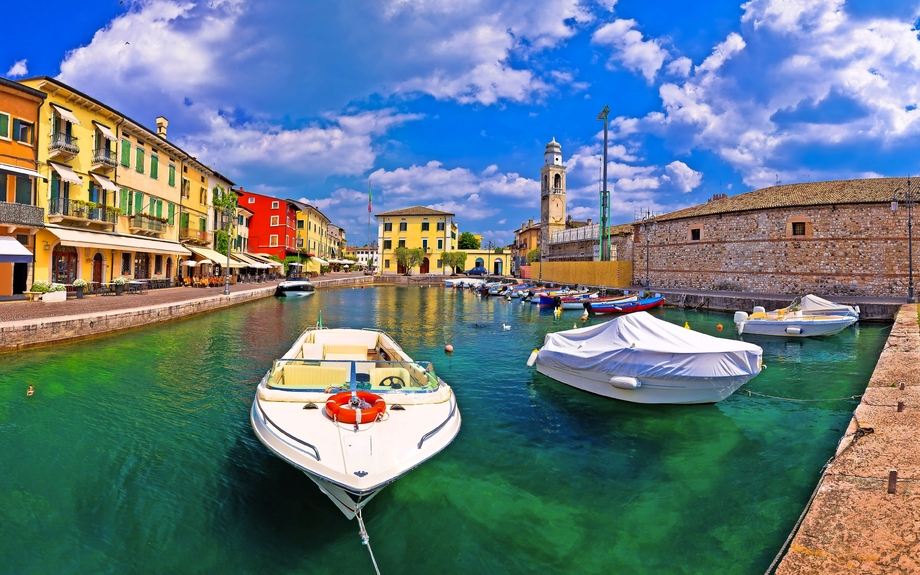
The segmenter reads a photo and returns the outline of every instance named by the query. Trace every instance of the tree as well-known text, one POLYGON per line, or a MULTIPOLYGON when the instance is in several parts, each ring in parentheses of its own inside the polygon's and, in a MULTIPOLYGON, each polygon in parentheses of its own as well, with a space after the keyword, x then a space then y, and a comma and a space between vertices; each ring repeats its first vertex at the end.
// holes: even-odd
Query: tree
POLYGON ((458 240, 458 249, 471 249, 473 250, 480 249, 480 242, 472 233, 468 232, 462 232, 458 240))
POLYGON ((406 275, 410 275, 412 268, 420 265, 424 258, 424 253, 421 248, 410 249, 403 247, 397 247, 394 251, 397 263, 406 268, 406 275))
POLYGON ((468 256, 467 256, 466 252, 460 251, 451 252, 445 251, 440 254, 442 266, 448 266, 452 268, 454 276, 459 271, 463 271, 465 268, 465 263, 468 256))
POLYGON ((217 230, 215 233, 215 247, 218 252, 224 254, 228 253, 228 246, 230 238, 235 230, 235 221, 234 217, 237 213, 237 197, 235 193, 227 193, 223 187, 216 185, 213 190, 213 195, 212 204, 216 212, 220 214, 224 214, 227 218, 227 230, 217 230))
POLYGON ((532 263, 537 262, 541 260, 541 252, 539 248, 535 248, 527 253, 527 261, 529 264, 532 263))

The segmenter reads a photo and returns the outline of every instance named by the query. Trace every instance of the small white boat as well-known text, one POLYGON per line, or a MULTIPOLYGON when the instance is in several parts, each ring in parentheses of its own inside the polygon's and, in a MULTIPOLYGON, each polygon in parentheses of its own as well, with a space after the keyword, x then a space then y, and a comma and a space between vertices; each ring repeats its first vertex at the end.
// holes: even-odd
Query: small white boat
POLYGON ((696 404, 715 403, 727 397, 762 370, 762 349, 758 346, 736 340, 714 337, 677 326, 641 311, 621 316, 603 324, 545 335, 544 346, 532 354, 528 365, 536 364, 538 372, 573 387, 603 396, 636 403, 659 404, 696 404))
POLYGON ((315 294, 315 287, 306 277, 290 276, 287 280, 280 282, 277 286, 274 294, 276 297, 303 296, 309 296, 315 294))
POLYGON ((455 397, 450 387, 434 374, 429 363, 413 361, 388 334, 373 330, 317 328, 304 331, 285 356, 277 360, 259 383, 251 410, 251 422, 257 438, 276 455, 302 471, 351 519, 383 488, 449 445, 459 432, 461 420, 455 397))
POLYGON ((859 306, 849 306, 832 302, 811 294, 801 297, 799 306, 803 316, 843 316, 852 317, 858 320, 860 311, 859 306))
POLYGON ((734 312, 734 321, 739 335, 746 334, 791 337, 806 337, 829 336, 834 335, 855 323, 857 318, 850 315, 805 315, 802 310, 790 311, 783 309, 768 313, 761 306, 755 306, 751 315, 741 311, 734 312))

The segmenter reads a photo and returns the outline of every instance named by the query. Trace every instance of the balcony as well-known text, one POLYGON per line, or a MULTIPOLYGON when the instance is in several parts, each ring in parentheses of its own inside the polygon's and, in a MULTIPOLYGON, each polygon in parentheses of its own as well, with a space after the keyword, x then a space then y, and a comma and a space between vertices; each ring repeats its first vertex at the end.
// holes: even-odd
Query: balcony
POLYGON ((51 141, 49 145, 49 159, 69 160, 76 156, 79 151, 77 143, 78 138, 62 133, 54 133, 51 137, 51 141))
POLYGON ((210 232, 188 228, 179 228, 179 240, 182 242, 192 243, 197 245, 206 246, 210 246, 214 235, 210 232))
POLYGON ((27 204, 13 203, 4 202, 0 201, 0 230, 4 230, 11 235, 17 228, 40 228, 44 227, 44 210, 40 207, 27 204))
POLYGON ((114 208, 99 205, 91 202, 54 197, 49 201, 48 218, 49 223, 58 223, 62 221, 67 221, 79 224, 87 227, 91 225, 101 225, 108 228, 113 228, 116 222, 116 213, 114 208))
POLYGON ((129 232, 140 235, 157 236, 164 234, 168 225, 168 221, 164 218, 160 218, 146 214, 136 214, 129 217, 129 232))
POLYGON ((90 169, 95 171, 106 172, 113 170, 117 164, 116 155, 114 151, 106 148, 97 148, 94 152, 92 162, 90 169))

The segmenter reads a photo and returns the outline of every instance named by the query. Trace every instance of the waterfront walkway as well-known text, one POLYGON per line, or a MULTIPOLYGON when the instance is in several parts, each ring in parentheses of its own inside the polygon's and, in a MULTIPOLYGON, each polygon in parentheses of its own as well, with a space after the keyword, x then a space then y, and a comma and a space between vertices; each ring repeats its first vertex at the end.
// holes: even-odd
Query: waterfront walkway
POLYGON ((776 575, 834 574, 839 573, 920 574, 920 416, 920 330, 916 304, 902 306, 867 388, 835 455, 821 479, 806 514, 777 570, 776 575))

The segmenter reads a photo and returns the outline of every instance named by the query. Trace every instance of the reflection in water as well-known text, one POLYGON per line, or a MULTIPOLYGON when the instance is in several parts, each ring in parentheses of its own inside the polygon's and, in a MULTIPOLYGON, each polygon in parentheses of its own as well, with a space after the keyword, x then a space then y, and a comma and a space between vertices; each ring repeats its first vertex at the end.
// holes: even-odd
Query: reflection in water
MULTIPOLYGON (((78 343, 6 355, 0 383, 0 562, 9 573, 74 573, 158 571, 163 572, 262 572, 315 573, 368 572, 371 567, 356 530, 305 476, 271 455, 252 435, 248 414, 257 381, 300 333, 319 319, 330 327, 374 327, 388 331, 416 359, 429 360, 457 394, 465 425, 451 446, 383 491, 367 509, 366 517, 377 560, 385 573, 686 573, 762 573, 788 533, 848 421, 856 402, 799 403, 738 393, 713 406, 645 406, 601 398, 564 386, 525 367, 526 358, 547 332, 583 325, 577 313, 556 318, 532 305, 437 288, 383 286, 366 289, 319 290, 311 299, 273 298, 205 316, 78 343), (36 395, 25 397, 27 384, 35 384, 36 395)), ((766 395, 799 399, 844 397, 863 391, 889 327, 867 324, 824 340, 759 339, 768 369, 744 387, 766 395)), ((732 337, 730 315, 668 309, 654 315, 714 336, 732 337)))

